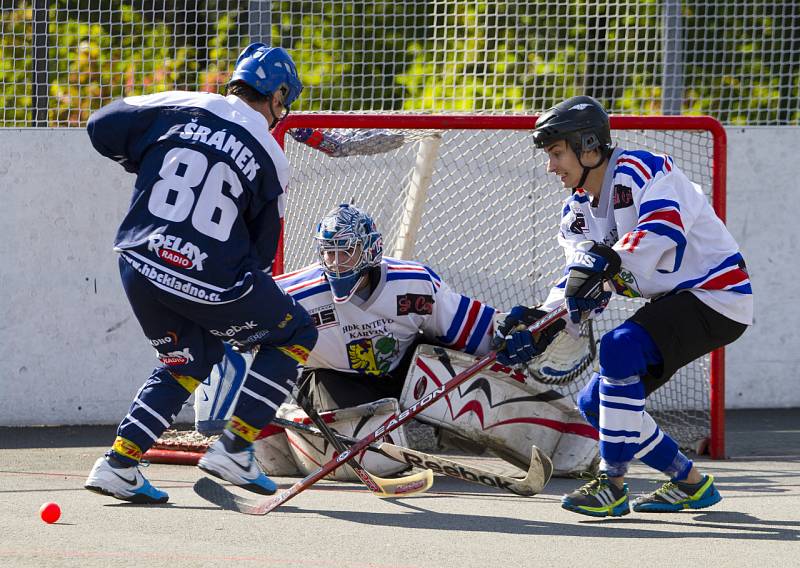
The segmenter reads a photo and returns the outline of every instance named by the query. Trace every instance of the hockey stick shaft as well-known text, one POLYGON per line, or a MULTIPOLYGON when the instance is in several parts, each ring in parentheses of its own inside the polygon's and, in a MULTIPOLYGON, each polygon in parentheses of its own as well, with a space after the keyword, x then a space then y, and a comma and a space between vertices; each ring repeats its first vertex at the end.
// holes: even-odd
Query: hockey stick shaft
MULTIPOLYGON (((532 457, 527 473, 522 476, 510 476, 447 458, 396 445, 388 442, 370 444, 366 450, 415 467, 429 469, 436 473, 489 487, 503 489, 520 496, 531 496, 537 494, 549 479, 552 467, 547 456, 534 446, 532 450, 532 457)), ((324 437, 320 431, 309 425, 278 418, 272 421, 274 425, 319 437, 324 437)), ((338 433, 334 433, 339 442, 351 445, 359 440, 338 433)))
MULTIPOLYGON (((433 473, 429 470, 420 474, 414 474, 400 478, 390 479, 385 479, 371 474, 363 467, 358 459, 354 457, 350 461, 349 465, 364 484, 375 495, 381 497, 398 497, 421 493, 429 489, 432 483, 433 473)), ((340 454, 348 450, 335 432, 331 430, 309 401, 307 397, 298 395, 295 399, 314 424, 320 433, 336 450, 340 454)))
MULTIPOLYGON (((472 365, 431 392, 401 413, 396 418, 381 426, 376 430, 307 476, 279 494, 255 504, 245 512, 258 515, 263 515, 268 513, 305 490, 351 459, 377 439, 384 436, 412 418, 439 400, 462 383, 484 369, 493 364, 496 358, 496 352, 490 352, 472 365)), ((544 330, 566 314, 567 310, 563 306, 553 310, 532 325, 527 329, 532 333, 544 330)))

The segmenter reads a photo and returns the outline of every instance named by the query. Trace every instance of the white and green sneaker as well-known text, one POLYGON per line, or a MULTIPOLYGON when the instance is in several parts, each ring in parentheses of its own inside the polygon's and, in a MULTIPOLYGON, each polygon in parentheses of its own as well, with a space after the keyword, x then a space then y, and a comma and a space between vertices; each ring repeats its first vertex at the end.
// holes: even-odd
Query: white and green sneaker
POLYGON ((668 481, 655 491, 647 495, 638 498, 633 501, 633 510, 637 512, 675 512, 687 509, 700 509, 709 507, 721 501, 722 497, 716 489, 713 476, 707 475, 698 483, 693 485, 684 482, 668 481))
POLYGON ((628 487, 625 483, 621 489, 610 482, 606 474, 602 472, 580 488, 562 498, 562 508, 581 514, 596 517, 619 517, 630 513, 628 494, 628 487))

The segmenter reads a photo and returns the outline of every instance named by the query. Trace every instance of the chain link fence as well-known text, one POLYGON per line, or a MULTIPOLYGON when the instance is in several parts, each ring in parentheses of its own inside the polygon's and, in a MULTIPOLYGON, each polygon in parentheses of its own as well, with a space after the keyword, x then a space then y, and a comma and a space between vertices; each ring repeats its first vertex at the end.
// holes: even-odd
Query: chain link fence
POLYGON ((771 2, 760 0, 640 0, 584 1, 519 0, 510 2, 486 0, 349 0, 2 0, 1 127, 82 126, 91 112, 116 97, 175 89, 221 92, 239 51, 251 41, 263 41, 288 48, 296 60, 306 88, 295 110, 321 111, 534 113, 570 95, 585 93, 599 98, 612 112, 630 114, 709 114, 729 125, 797 125, 800 121, 800 4, 795 0, 771 2))

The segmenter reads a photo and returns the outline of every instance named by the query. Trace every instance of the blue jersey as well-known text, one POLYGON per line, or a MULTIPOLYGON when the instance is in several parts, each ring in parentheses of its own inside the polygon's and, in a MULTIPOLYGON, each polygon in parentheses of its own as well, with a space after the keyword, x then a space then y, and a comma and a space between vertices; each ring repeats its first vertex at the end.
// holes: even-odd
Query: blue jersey
POLYGON ((109 104, 91 116, 87 127, 91 142, 100 153, 119 162, 127 171, 137 174, 132 200, 115 239, 115 247, 134 268, 161 289, 194 302, 217 303, 233 300, 247 293, 252 285, 252 271, 270 269, 277 248, 285 199, 284 193, 290 172, 285 154, 269 132, 266 119, 238 97, 212 94, 174 91, 152 95, 131 97, 109 104))

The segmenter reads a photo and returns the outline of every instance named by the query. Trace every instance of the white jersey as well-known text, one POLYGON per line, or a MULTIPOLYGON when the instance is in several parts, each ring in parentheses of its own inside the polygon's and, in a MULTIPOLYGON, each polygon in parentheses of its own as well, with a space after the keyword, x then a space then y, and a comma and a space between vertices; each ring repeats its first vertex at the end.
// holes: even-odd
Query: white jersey
MULTIPOLYGON (((622 259, 622 270, 614 282, 617 293, 631 297, 657 298, 664 295, 688 291, 714 310, 733 320, 748 325, 753 322, 753 298, 749 277, 737 244, 708 202, 700 187, 692 182, 674 164, 670 156, 642 151, 628 151, 616 148, 610 158, 599 199, 593 205, 589 195, 580 188, 564 201, 558 239, 569 263, 578 242, 591 240, 612 246, 622 259)), ((545 304, 547 308, 556 307, 563 299, 566 275, 551 292, 545 304)))
POLYGON ((418 262, 398 260, 384 257, 380 266, 380 280, 370 296, 365 301, 356 295, 345 303, 334 303, 332 293, 320 265, 316 264, 275 278, 277 283, 309 312, 319 332, 319 338, 305 365, 310 368, 322 368, 369 375, 385 375, 395 368, 421 331, 425 337, 447 347, 478 355, 487 353, 493 330, 494 308, 452 291, 432 269, 418 262))

